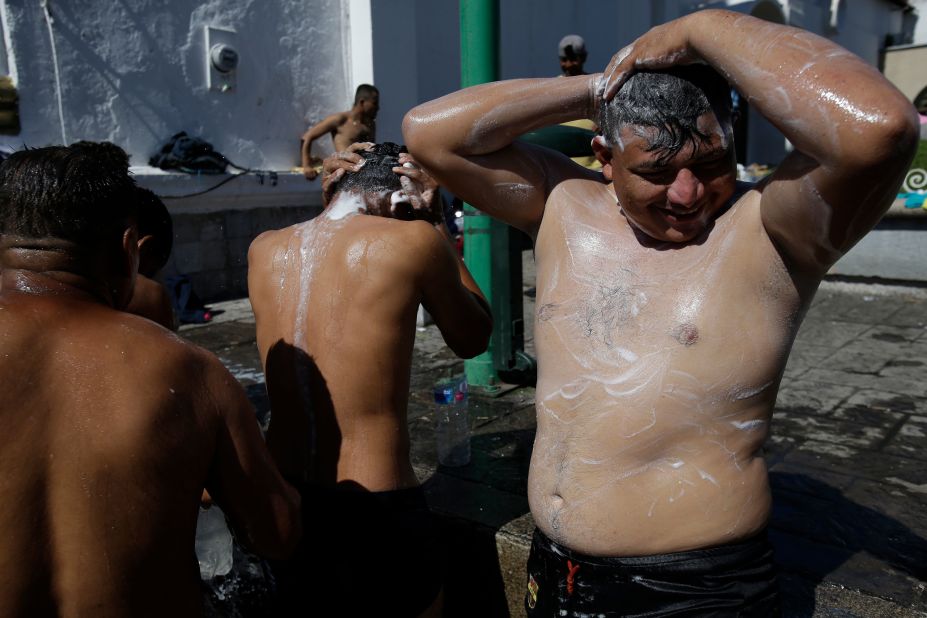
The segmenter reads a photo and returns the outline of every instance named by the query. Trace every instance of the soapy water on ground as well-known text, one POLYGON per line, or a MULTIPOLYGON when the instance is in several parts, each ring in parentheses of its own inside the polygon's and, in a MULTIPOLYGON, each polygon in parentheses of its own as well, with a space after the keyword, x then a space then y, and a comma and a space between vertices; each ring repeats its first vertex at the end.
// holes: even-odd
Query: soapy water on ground
POLYGON ((235 541, 226 523, 224 515, 219 507, 213 506, 208 509, 200 509, 197 530, 195 547, 200 569, 203 597, 204 615, 210 618, 248 618, 268 615, 268 609, 272 604, 272 596, 274 588, 273 578, 266 562, 242 548, 235 541))

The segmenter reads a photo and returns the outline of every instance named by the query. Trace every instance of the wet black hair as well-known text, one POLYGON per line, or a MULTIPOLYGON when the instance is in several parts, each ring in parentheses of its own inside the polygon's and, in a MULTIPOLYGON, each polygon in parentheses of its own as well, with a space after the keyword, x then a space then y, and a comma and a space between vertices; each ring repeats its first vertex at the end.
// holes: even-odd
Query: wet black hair
POLYGON ((710 137, 698 130, 697 120, 701 116, 713 110, 722 126, 729 121, 731 113, 730 85, 710 66, 698 64, 676 67, 662 72, 638 72, 631 76, 611 102, 600 109, 599 125, 608 145, 614 145, 618 140, 618 134, 625 125, 632 125, 657 128, 657 133, 651 139, 647 151, 658 151, 660 161, 667 161, 677 154, 688 142, 696 149, 710 137))
POLYGON ((151 277, 167 263, 173 246, 173 226, 172 219, 164 203, 150 190, 139 187, 137 191, 138 207, 137 215, 138 235, 139 240, 147 235, 153 237, 146 246, 146 251, 151 259, 150 263, 144 265, 145 269, 153 272, 142 272, 143 266, 140 262, 140 272, 144 275, 151 277))
POLYGON ((0 165, 0 233, 36 238, 52 237, 85 244, 119 235, 135 220, 137 212, 137 186, 128 173, 128 157, 122 149, 110 143, 83 142, 69 147, 59 146, 23 150, 13 154, 0 165))
POLYGON ((105 161, 104 165, 115 169, 120 167, 128 170, 129 166, 129 155, 120 147, 110 142, 95 142, 84 140, 71 143, 70 148, 77 150, 85 150, 101 160, 105 161))
POLYGON ((379 97, 379 92, 377 88, 369 84, 362 84, 356 88, 354 103, 355 105, 361 101, 366 99, 370 99, 376 96, 379 97))
POLYGON ((337 182, 333 194, 342 191, 354 191, 360 193, 369 193, 392 192, 401 189, 400 176, 392 169, 399 166, 399 155, 408 151, 405 146, 389 142, 375 144, 370 151, 357 151, 365 160, 364 165, 356 172, 347 173, 337 182))

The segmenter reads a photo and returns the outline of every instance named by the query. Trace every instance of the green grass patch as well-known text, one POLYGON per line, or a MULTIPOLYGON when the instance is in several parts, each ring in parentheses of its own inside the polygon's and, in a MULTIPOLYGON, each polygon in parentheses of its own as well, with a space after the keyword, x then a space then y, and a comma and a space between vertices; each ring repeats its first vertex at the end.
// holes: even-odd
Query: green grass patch
POLYGON ((920 140, 917 151, 909 169, 923 169, 927 170, 927 140, 920 140))

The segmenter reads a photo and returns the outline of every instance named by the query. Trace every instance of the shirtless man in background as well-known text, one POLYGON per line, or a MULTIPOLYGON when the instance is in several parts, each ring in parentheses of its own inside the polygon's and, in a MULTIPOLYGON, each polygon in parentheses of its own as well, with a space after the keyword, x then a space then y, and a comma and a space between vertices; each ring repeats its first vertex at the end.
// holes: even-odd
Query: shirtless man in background
POLYGON ((122 164, 111 165, 87 148, 52 147, 17 152, 0 166, 0 262, 3 284, 0 294, 0 493, 0 615, 7 617, 84 616, 198 616, 202 614, 199 570, 193 548, 201 492, 206 486, 229 517, 241 540, 262 555, 281 558, 291 551, 300 536, 299 495, 281 479, 263 443, 253 410, 242 388, 216 358, 146 319, 122 311, 132 295, 138 258, 135 185, 122 164))
POLYGON ((330 115, 306 131, 302 136, 301 161, 304 175, 309 181, 314 179, 319 175, 321 160, 311 155, 311 147, 314 141, 327 134, 331 135, 335 152, 345 151, 354 143, 376 142, 376 118, 379 108, 379 92, 373 85, 363 84, 356 89, 354 104, 350 110, 330 115))
POLYGON ((529 477, 529 501, 537 528, 528 567, 526 604, 530 615, 774 615, 778 602, 771 551, 764 535, 772 502, 762 450, 780 381, 799 323, 827 269, 874 226, 892 201, 918 140, 917 118, 910 103, 873 68, 839 46, 807 32, 727 11, 705 10, 655 28, 614 56, 604 74, 501 82, 473 87, 415 108, 405 117, 404 136, 414 157, 451 192, 535 237, 537 264, 537 433, 529 477), (795 148, 772 176, 756 186, 737 185, 726 85, 719 72, 789 139, 795 148), (604 133, 592 143, 603 168, 601 175, 581 169, 555 153, 515 141, 520 134, 584 115, 597 120, 604 133))
POLYGON ((277 569, 281 615, 302 615, 309 610, 325 616, 439 616, 442 561, 422 490, 410 464, 407 408, 417 309, 420 303, 428 310, 452 351, 466 359, 486 350, 492 326, 488 305, 453 246, 444 224, 437 185, 394 145, 383 144, 364 151, 338 154, 327 159, 326 195, 334 194, 323 213, 315 219, 259 236, 249 250, 249 293, 257 324, 257 341, 264 366, 274 422, 267 439, 271 452, 293 453, 292 441, 311 443, 309 459, 287 461, 284 475, 302 486, 304 503, 318 505, 304 510, 305 543, 292 562, 277 569))

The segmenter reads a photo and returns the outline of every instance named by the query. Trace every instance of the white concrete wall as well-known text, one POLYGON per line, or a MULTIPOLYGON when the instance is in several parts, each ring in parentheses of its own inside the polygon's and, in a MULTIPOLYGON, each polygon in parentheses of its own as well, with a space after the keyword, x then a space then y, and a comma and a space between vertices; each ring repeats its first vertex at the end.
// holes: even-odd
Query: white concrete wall
POLYGON ((915 8, 918 17, 915 24, 912 44, 927 44, 927 0, 909 0, 910 4, 915 8))
MULTIPOLYGON (((135 165, 143 164, 171 134, 182 130, 205 139, 242 166, 282 170, 298 164, 299 137, 309 123, 350 105, 354 88, 349 22, 351 6, 338 0, 48 0, 53 16, 67 140, 110 140, 127 149, 135 165), (226 94, 206 90, 203 28, 206 24, 237 31, 240 62, 236 92, 226 94)), ((53 64, 49 36, 39 1, 0 0, 0 15, 3 19, 11 74, 15 74, 21 102, 22 135, 0 138, 0 147, 41 146, 61 142, 53 64)), ((351 4, 363 8, 365 0, 353 0, 351 4)))

